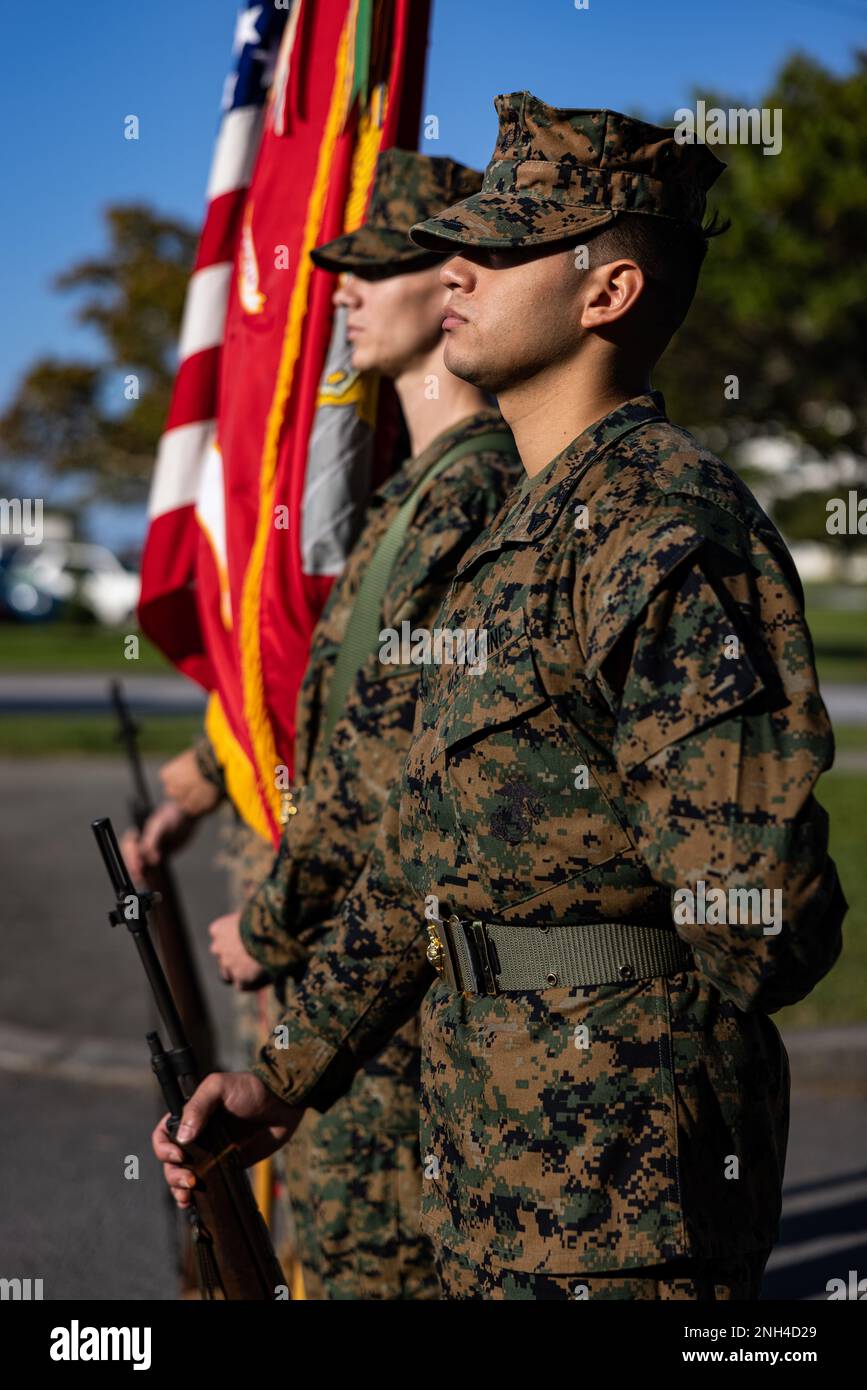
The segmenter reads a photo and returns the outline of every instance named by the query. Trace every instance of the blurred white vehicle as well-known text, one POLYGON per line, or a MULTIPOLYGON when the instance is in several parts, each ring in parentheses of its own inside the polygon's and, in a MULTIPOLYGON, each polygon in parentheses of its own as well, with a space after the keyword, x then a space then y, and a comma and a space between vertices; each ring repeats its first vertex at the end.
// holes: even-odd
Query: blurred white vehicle
POLYGON ((4 604, 11 615, 25 621, 48 616, 50 611, 69 601, 77 602, 105 626, 117 626, 134 616, 139 594, 140 581, 138 575, 127 569, 109 549, 101 545, 60 540, 49 540, 36 547, 21 545, 10 555, 4 569, 4 604))

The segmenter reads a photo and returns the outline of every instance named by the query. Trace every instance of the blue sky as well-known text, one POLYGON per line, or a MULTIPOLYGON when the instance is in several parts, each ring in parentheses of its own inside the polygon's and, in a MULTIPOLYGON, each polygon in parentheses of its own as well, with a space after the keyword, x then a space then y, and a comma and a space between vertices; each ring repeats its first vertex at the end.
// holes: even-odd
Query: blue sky
MULTIPOLYGON (((98 253, 103 244, 100 211, 110 201, 142 199, 198 225, 235 17, 236 0, 149 0, 144 4, 89 0, 85 4, 8 6, 4 16, 5 73, 2 93, 6 206, 2 227, 6 332, 0 338, 0 405, 7 400, 17 378, 37 353, 93 355, 97 341, 73 322, 74 297, 51 291, 52 276, 77 258, 98 253), (123 117, 132 112, 141 118, 141 139, 135 142, 123 139, 123 117)), ((696 86, 714 88, 753 103, 761 94, 784 58, 799 48, 836 70, 848 70, 854 48, 867 45, 867 0, 624 0, 590 0, 589 10, 576 10, 574 0, 435 0, 424 111, 440 118, 440 140, 424 149, 484 165, 496 131, 491 97, 497 92, 529 88, 554 105, 606 105, 655 118, 670 117, 696 86)))

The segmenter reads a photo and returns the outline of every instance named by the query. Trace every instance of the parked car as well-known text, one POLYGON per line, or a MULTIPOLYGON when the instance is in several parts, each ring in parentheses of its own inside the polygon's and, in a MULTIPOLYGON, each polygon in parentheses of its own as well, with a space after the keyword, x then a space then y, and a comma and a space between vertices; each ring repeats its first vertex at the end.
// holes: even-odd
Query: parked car
POLYGON ((18 545, 0 558, 0 603, 8 617, 25 622, 51 619, 70 607, 78 607, 102 624, 112 626, 123 624, 134 616, 139 593, 139 576, 124 567, 108 548, 97 544, 49 539, 38 546, 18 545))
POLYGON ((16 545, 12 547, 5 546, 0 554, 0 618, 23 622, 37 622, 50 620, 60 615, 62 603, 51 594, 40 589, 26 572, 25 567, 15 563, 19 550, 24 550, 23 546, 16 545))

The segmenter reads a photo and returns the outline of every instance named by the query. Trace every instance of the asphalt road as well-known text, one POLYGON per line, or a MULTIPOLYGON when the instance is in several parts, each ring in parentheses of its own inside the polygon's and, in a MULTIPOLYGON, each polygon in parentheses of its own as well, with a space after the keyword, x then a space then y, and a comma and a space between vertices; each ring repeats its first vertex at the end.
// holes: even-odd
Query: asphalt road
MULTIPOLYGON (((0 673, 0 711, 10 714, 47 713, 104 713, 109 710, 108 689, 109 677, 102 673, 14 673, 0 673)), ((124 694, 131 708, 137 713, 186 714, 204 710, 205 692, 192 681, 171 673, 163 675, 125 675, 123 681, 124 694)))
MULTIPOLYGON (((3 801, 0 841, 4 967, 0 983, 0 1277, 42 1278, 45 1299, 143 1300, 174 1297, 169 1226, 157 1169, 148 1156, 148 1135, 157 1109, 142 1035, 150 1025, 137 957, 127 935, 107 924, 110 892, 88 825, 95 816, 110 814, 118 827, 124 823, 125 768, 111 760, 47 759, 38 761, 0 760, 3 801), (132 1157, 139 1159, 139 1177, 126 1178, 132 1157)), ((831 1083, 807 1079, 793 1058, 794 1090, 783 1236, 767 1270, 764 1295, 795 1299, 825 1297, 828 1278, 867 1273, 867 1085, 854 1074, 831 1083)), ((178 874, 200 938, 208 921, 225 908, 223 874, 212 867, 214 828, 178 860, 178 874)), ((216 980, 206 951, 199 953, 227 1053, 230 999, 216 980)))
MULTIPOLYGON (((108 678, 105 674, 76 672, 68 674, 38 673, 0 673, 0 712, 13 713, 45 712, 96 713, 106 711, 108 678)), ((181 714, 204 709, 205 693, 193 682, 176 674, 128 676, 123 679, 126 699, 137 713, 181 714)), ((822 695, 833 722, 842 725, 867 724, 867 684, 822 683, 822 695)))
MULTIPOLYGON (((110 887, 90 829, 91 819, 108 814, 119 831, 126 823, 127 770, 119 760, 48 759, 0 761, 3 808, 0 823, 0 904, 6 967, 0 976, 0 1277, 43 1278, 45 1299, 157 1299, 174 1297, 169 1221, 156 1165, 149 1156, 148 1135, 159 1111, 143 1034, 153 1025, 137 953, 127 933, 109 926, 110 887), (139 1157, 139 1178, 126 1178, 130 1156, 139 1157)), ((220 837, 214 821, 177 863, 213 1011, 225 1040, 230 1036, 230 1000, 201 944, 207 922, 226 909, 224 872, 212 866, 220 837)))

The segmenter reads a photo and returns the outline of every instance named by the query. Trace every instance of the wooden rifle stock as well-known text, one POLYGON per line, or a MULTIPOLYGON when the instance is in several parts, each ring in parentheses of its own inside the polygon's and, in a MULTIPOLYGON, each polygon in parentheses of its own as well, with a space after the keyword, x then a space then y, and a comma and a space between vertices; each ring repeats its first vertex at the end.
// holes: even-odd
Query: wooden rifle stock
POLYGON ((145 886, 153 895, 152 921, 159 951, 176 1005, 202 1075, 217 1069, 216 1048, 210 1015, 193 957, 189 933, 177 889, 174 875, 167 864, 146 867, 144 871, 145 886))
MULTIPOLYGON (((222 1121, 212 1120, 193 1144, 182 1145, 198 1181, 188 1213, 202 1298, 238 1301, 266 1301, 289 1297, 288 1286, 264 1221, 256 1204, 237 1149, 222 1121)), ((114 890, 115 906, 108 916, 113 925, 126 925, 134 940, 170 1042, 169 1050, 164 1049, 156 1031, 147 1035, 152 1064, 170 1113, 168 1128, 173 1134, 179 1122, 184 1102, 195 1089, 201 1077, 165 973, 146 928, 153 900, 150 892, 138 893, 133 887, 109 818, 93 821, 92 828, 114 890)))

